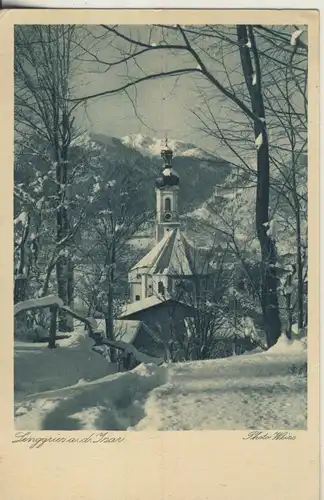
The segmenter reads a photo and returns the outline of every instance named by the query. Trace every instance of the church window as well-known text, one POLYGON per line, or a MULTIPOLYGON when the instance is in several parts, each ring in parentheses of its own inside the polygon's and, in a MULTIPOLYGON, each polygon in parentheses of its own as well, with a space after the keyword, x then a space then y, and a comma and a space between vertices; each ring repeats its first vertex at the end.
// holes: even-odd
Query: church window
POLYGON ((169 198, 165 198, 165 210, 166 212, 171 211, 171 199, 169 198))
POLYGON ((138 301, 140 300, 140 295, 136 295, 135 300, 138 301))
POLYGON ((162 281, 159 281, 158 284, 158 293, 163 295, 165 293, 165 289, 164 285, 162 281))

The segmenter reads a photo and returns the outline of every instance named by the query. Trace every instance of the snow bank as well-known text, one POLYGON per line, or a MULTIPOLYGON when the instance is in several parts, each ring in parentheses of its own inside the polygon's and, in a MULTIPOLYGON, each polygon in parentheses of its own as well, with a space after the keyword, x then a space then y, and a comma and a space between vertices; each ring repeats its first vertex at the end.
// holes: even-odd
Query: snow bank
POLYGON ((279 429, 306 429, 307 379, 303 368, 306 364, 307 352, 300 342, 285 344, 285 339, 281 339, 277 346, 266 352, 215 360, 197 361, 158 366, 142 364, 132 371, 107 376, 91 382, 81 381, 71 387, 32 395, 16 402, 15 428, 28 430, 37 429, 58 430, 81 429, 116 430, 154 430, 279 429))
POLYGON ((165 382, 167 374, 167 368, 150 365, 141 365, 131 372, 119 373, 102 378, 96 381, 87 383, 82 381, 74 386, 64 389, 36 394, 16 404, 15 421, 15 428, 33 430, 41 429, 46 430, 108 429, 113 430, 125 430, 137 423, 144 415, 144 403, 148 393, 155 387, 165 382))
POLYGON ((295 339, 289 340, 285 334, 283 333, 275 345, 264 353, 268 355, 286 356, 290 357, 293 356, 302 359, 306 359, 307 353, 306 348, 307 350, 306 338, 298 340, 295 339))
POLYGON ((306 360, 306 351, 297 350, 288 353, 278 349, 277 353, 257 353, 247 356, 236 356, 231 358, 185 363, 170 366, 169 370, 168 383, 156 388, 150 393, 145 405, 145 417, 136 425, 135 430, 208 430, 225 429, 229 430, 256 429, 305 429, 307 408, 307 378, 301 369, 306 360))

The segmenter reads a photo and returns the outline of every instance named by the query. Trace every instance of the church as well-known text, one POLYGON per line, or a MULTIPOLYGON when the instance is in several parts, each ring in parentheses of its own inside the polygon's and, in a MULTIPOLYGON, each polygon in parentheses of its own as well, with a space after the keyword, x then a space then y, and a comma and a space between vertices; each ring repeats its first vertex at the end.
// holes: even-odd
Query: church
POLYGON ((126 321, 133 320, 141 322, 146 328, 139 329, 140 336, 129 340, 139 349, 153 354, 152 350, 153 346, 152 338, 158 338, 163 342, 175 341, 186 334, 188 326, 187 319, 195 316, 195 305, 199 287, 208 273, 207 267, 199 254, 189 243, 181 230, 178 205, 180 189, 180 178, 172 166, 173 152, 166 142, 165 146, 161 152, 163 163, 162 171, 156 180, 156 206, 155 245, 145 256, 130 269, 128 276, 130 295, 130 302, 119 315, 119 319, 126 321), (153 335, 148 335, 149 330, 153 335))

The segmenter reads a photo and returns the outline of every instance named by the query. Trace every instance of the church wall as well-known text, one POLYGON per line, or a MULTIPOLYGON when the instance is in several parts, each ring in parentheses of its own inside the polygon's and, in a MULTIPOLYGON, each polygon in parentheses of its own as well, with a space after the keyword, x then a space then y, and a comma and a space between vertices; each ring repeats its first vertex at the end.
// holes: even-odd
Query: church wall
POLYGON ((147 295, 148 297, 153 295, 153 281, 152 277, 153 276, 147 275, 147 295))
POLYGON ((149 268, 137 268, 139 269, 134 269, 129 272, 128 277, 129 282, 141 282, 141 277, 143 274, 147 274, 149 272, 149 268))
POLYGON ((153 294, 158 295, 162 294, 161 293, 159 289, 159 284, 160 282, 163 283, 164 289, 166 293, 168 289, 168 277, 163 275, 154 275, 153 278, 153 294))
POLYGON ((136 282, 130 283, 130 293, 131 299, 133 302, 137 300, 141 300, 142 298, 142 285, 140 281, 138 282, 136 282), (136 298, 139 297, 139 299, 136 298))
POLYGON ((174 213, 178 212, 178 186, 175 186, 171 189, 156 189, 156 200, 157 222, 164 223, 163 215, 166 211, 170 211, 174 213), (165 201, 168 197, 170 201, 170 208, 166 207, 165 201))
POLYGON ((143 268, 139 269, 134 269, 129 273, 128 278, 130 289, 130 297, 131 301, 141 300, 148 296, 148 285, 151 284, 150 279, 151 279, 147 274, 149 270, 148 268, 143 268), (136 300, 136 296, 139 296, 140 298, 136 300))
POLYGON ((173 186, 172 188, 166 189, 156 189, 156 215, 157 213, 156 222, 156 241, 160 241, 165 235, 168 231, 172 231, 175 227, 179 227, 178 216, 178 186, 173 186), (166 212, 170 212, 174 215, 170 221, 165 220, 164 215, 166 212))
POLYGON ((164 237, 165 233, 165 229, 163 225, 161 224, 157 224, 156 227, 156 241, 159 242, 164 237))
POLYGON ((141 297, 142 299, 147 297, 147 275, 142 275, 141 280, 141 297))

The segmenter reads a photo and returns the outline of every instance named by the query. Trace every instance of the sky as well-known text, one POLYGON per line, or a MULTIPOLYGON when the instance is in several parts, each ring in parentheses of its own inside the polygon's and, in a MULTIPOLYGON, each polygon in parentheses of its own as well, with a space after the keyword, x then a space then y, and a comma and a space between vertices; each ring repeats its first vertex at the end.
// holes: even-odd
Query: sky
MULTIPOLYGON (((199 74, 188 74, 182 76, 177 80, 173 77, 148 81, 136 86, 136 96, 134 89, 129 91, 129 97, 123 93, 89 100, 85 108, 79 111, 78 116, 79 124, 90 132, 119 137, 138 133, 163 139, 167 134, 170 138, 186 142, 191 142, 216 153, 220 146, 216 144, 214 139, 207 137, 197 129, 201 124, 193 114, 193 110, 199 108, 199 96, 197 92, 197 86, 206 85, 206 81, 199 74), (136 112, 132 102, 136 99, 136 112)), ((85 62, 80 66, 82 73, 78 77, 75 92, 77 96, 83 96, 113 88, 125 82, 126 67, 115 67, 103 73, 105 66, 101 64, 95 65, 85 62)), ((181 67, 186 68, 191 67, 196 68, 197 63, 187 54, 178 52, 176 56, 163 50, 150 52, 139 59, 145 72, 164 71, 181 67)), ((106 61, 112 61, 120 54, 108 45, 99 47, 93 50, 100 59, 106 61)), ((138 26, 134 34, 146 40, 148 35, 149 27, 145 26, 138 26)), ((140 74, 131 60, 128 69, 131 74, 140 74)), ((129 31, 135 30, 129 26, 129 31)), ((88 55, 83 58, 89 59, 88 55)))
MULTIPOLYGON (((184 75, 177 80, 173 77, 152 80, 138 84, 130 90, 128 96, 124 93, 88 100, 86 108, 79 111, 78 124, 88 131, 118 137, 134 134, 140 134, 164 139, 166 135, 172 139, 193 143, 231 161, 236 161, 235 155, 218 140, 205 134, 200 129, 203 123, 193 114, 206 108, 202 103, 199 90, 212 99, 211 104, 216 121, 227 137, 239 142, 240 146, 251 161, 255 161, 253 132, 242 112, 226 98, 203 76, 197 72, 184 75), (248 137, 244 134, 248 125, 248 137)), ((119 87, 134 78, 162 71, 189 68, 197 69, 197 61, 186 51, 152 50, 135 59, 130 59, 127 64, 110 67, 107 72, 107 64, 94 63, 93 53, 100 61, 114 63, 126 54, 135 52, 135 45, 114 36, 100 26, 85 26, 82 46, 91 51, 92 56, 83 53, 76 82, 75 94, 80 97, 119 87), (102 34, 107 35, 103 40, 102 34)), ((229 81, 235 86, 241 82, 245 85, 237 46, 229 45, 213 37, 199 38, 200 55, 211 73, 232 92, 229 81)), ((155 45, 165 44, 163 29, 145 25, 117 26, 118 31, 136 40, 155 45)), ((275 142, 285 140, 286 132, 275 127, 271 130, 268 122, 269 138, 275 142)), ((169 27, 166 41, 183 45, 184 41, 178 31, 169 27)), ((298 102, 302 95, 297 90, 291 97, 297 107, 303 108, 303 101, 298 102)), ((226 33, 236 41, 235 27, 225 26, 226 33)), ((258 48, 268 51, 267 43, 257 35, 258 48)), ((271 81, 273 98, 282 98, 271 81)), ((289 46, 291 27, 278 27, 286 31, 289 46)), ((263 85, 267 66, 262 66, 263 85)), ((270 65, 270 74, 274 75, 270 65)), ((275 52, 276 57, 282 57, 275 52)), ((218 31, 223 27, 217 26, 218 31)))
MULTIPOLYGON (((80 133, 85 132, 117 137, 138 134, 164 139, 167 135, 170 139, 192 143, 232 162, 237 161, 235 154, 218 139, 202 131, 203 123, 194 114, 209 112, 202 98, 207 99, 214 115, 213 123, 207 119, 206 123, 214 128, 220 126, 223 134, 248 161, 255 161, 255 141, 252 128, 243 112, 197 70, 197 60, 186 50, 150 50, 135 58, 128 58, 127 63, 117 64, 118 60, 143 49, 105 30, 101 25, 78 25, 67 28, 76 30, 73 37, 75 52, 73 56, 73 74, 71 92, 72 98, 82 98, 118 88, 134 79, 171 70, 191 69, 197 71, 177 77, 157 78, 133 86, 126 92, 120 92, 107 96, 83 100, 83 104, 76 109, 76 121, 80 133)), ((236 42, 235 26, 219 26, 206 37, 199 35, 199 55, 212 75, 228 90, 233 94, 232 84, 240 100, 247 99, 238 46, 224 42, 224 36, 218 37, 221 29, 236 42), (237 87, 242 82, 243 88, 237 87)), ((148 25, 117 26, 118 32, 138 41, 161 47, 166 41, 183 46, 185 42, 177 29, 167 28, 167 39, 163 33, 164 28, 148 25)), ((266 79, 272 92, 266 97, 281 107, 282 96, 272 80, 279 81, 278 65, 269 67, 267 58, 262 66, 262 82, 264 86, 264 73, 268 73, 266 79)), ((267 120, 269 139, 275 144, 285 139, 286 132, 276 119, 273 127, 268 113, 267 120)), ((257 34, 260 52, 268 50, 266 39, 257 34)), ((292 97, 303 111, 304 101, 297 102, 301 93, 291 88, 292 97)), ((276 45, 270 47, 277 57, 282 57, 283 51, 277 56, 276 45)), ((189 33, 189 37, 194 38, 195 34, 189 33)))
MULTIPOLYGON (((132 91, 129 99, 126 95, 120 94, 101 98, 97 98, 88 102, 86 110, 82 112, 82 119, 88 121, 91 131, 119 137, 135 133, 164 138, 166 134, 176 140, 205 142, 193 128, 196 124, 191 111, 196 105, 196 95, 190 77, 186 75, 182 77, 180 82, 174 89, 174 79, 165 79, 153 82, 144 82, 137 87, 136 112, 130 98, 135 96, 132 91)), ((86 86, 87 90, 91 93, 93 87, 105 89, 105 77, 99 75, 95 84, 86 86)))

